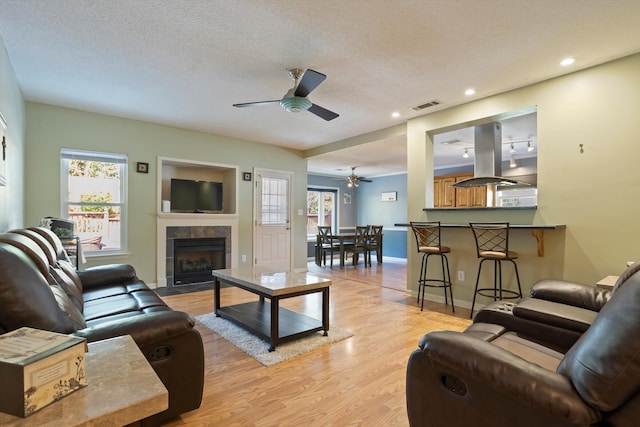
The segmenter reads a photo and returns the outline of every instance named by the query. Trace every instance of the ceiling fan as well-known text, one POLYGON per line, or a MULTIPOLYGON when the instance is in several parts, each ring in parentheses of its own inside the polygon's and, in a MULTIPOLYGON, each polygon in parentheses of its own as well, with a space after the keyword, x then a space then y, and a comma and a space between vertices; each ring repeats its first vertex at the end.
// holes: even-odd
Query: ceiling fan
POLYGON ((373 180, 362 177, 356 175, 355 172, 356 167, 351 167, 352 171, 351 175, 347 176, 346 181, 347 179, 347 185, 349 188, 354 187, 358 187, 359 183, 362 182, 373 182, 371 181, 373 180))
POLYGON ((289 90, 280 100, 262 101, 245 103, 233 104, 233 106, 241 108, 245 107, 260 106, 279 103, 287 112, 293 112, 308 111, 327 121, 337 118, 340 115, 311 102, 307 97, 316 87, 326 79, 326 75, 310 69, 304 70, 298 68, 288 69, 289 74, 294 81, 294 87, 289 90))

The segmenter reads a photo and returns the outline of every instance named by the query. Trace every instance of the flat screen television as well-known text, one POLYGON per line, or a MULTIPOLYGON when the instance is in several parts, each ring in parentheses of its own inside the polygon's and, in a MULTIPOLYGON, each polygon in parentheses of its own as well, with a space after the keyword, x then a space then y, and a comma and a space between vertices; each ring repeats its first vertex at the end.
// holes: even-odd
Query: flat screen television
POLYGON ((199 213, 216 212, 221 212, 223 209, 223 184, 219 182, 213 182, 178 179, 171 179, 171 191, 170 195, 171 207, 171 212, 195 212, 199 213))

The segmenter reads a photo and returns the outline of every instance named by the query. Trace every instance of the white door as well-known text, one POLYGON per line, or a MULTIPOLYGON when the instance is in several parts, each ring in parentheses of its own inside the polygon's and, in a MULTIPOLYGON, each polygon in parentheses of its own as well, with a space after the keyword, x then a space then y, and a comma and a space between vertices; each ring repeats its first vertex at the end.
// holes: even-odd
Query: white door
POLYGON ((254 265, 280 271, 289 271, 291 267, 291 261, 290 186, 292 179, 291 173, 256 169, 255 195, 254 204, 255 208, 254 257, 254 265))

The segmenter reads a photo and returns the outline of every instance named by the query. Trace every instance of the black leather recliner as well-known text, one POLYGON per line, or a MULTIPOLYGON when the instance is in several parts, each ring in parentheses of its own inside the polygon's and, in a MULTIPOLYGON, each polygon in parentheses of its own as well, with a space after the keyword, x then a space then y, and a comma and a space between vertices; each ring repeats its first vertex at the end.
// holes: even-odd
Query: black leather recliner
POLYGON ((194 319, 186 313, 172 310, 137 276, 134 267, 124 264, 99 266, 76 272, 68 261, 62 244, 55 234, 45 228, 30 228, 0 234, 0 334, 25 326, 83 337, 89 342, 125 335, 131 335, 169 392, 169 409, 142 421, 141 425, 156 425, 200 406, 204 381, 204 354, 201 336, 194 326, 194 319))
POLYGON ((406 379, 406 393, 408 417, 411 426, 517 426, 521 427, 590 426, 630 427, 637 425, 640 414, 640 263, 635 263, 623 273, 606 303, 602 304, 590 325, 566 352, 555 350, 498 324, 475 322, 464 332, 442 331, 426 334, 408 360, 406 379))
POLYGON ((626 281, 626 277, 620 277, 612 290, 599 288, 572 282, 553 279, 547 279, 541 280, 533 285, 530 292, 530 297, 526 297, 516 302, 497 301, 489 304, 478 311, 474 317, 474 322, 500 324, 510 330, 563 352, 567 351, 590 326, 603 306, 610 300, 613 293, 626 281))

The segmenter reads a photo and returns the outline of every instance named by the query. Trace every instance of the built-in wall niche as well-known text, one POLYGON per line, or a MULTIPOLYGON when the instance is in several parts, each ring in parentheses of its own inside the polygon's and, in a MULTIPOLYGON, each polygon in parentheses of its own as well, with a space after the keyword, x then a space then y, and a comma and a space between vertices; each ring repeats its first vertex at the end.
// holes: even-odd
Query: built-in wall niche
POLYGON ((211 163, 180 159, 166 158, 158 158, 159 201, 158 208, 158 213, 179 215, 197 213, 174 209, 171 202, 171 179, 177 179, 187 181, 194 181, 213 183, 221 183, 222 205, 220 210, 210 211, 205 211, 201 213, 218 215, 223 214, 237 214, 237 195, 238 167, 236 166, 211 163))

